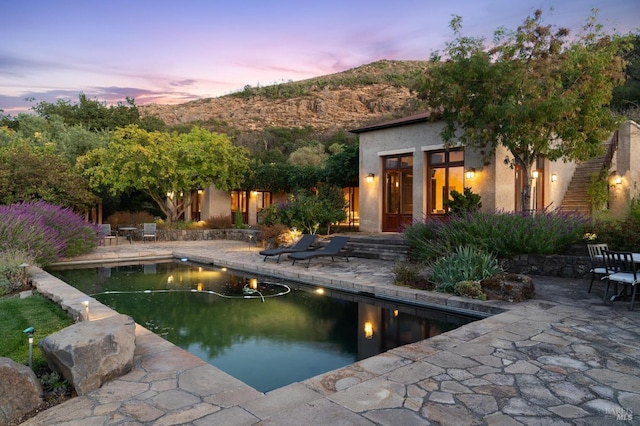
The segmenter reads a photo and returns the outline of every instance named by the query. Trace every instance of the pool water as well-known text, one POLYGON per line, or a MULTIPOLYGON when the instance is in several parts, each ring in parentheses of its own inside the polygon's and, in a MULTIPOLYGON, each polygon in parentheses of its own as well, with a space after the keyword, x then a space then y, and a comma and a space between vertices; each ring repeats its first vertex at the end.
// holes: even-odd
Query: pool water
POLYGON ((57 267, 49 268, 48 272, 117 311, 129 315, 146 328, 260 391, 265 392, 330 371, 399 346, 422 340, 471 322, 476 318, 407 306, 363 296, 288 282, 237 271, 226 271, 219 268, 176 261, 132 265, 57 267))

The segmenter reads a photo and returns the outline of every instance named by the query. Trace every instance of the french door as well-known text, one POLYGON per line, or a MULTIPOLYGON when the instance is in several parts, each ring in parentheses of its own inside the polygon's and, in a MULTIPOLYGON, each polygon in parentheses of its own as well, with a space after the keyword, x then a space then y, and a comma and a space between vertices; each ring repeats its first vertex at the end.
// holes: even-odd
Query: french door
POLYGON ((389 232, 397 232, 401 231, 403 225, 411 224, 413 219, 413 155, 401 155, 399 156, 384 157, 384 190, 382 231, 389 232))

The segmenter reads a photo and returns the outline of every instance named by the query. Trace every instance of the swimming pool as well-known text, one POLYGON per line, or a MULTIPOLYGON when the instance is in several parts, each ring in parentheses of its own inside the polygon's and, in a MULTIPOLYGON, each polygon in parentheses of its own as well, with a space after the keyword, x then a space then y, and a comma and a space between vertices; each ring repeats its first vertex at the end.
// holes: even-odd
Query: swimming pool
POLYGON ((453 329, 477 319, 470 317, 405 305, 364 296, 263 277, 239 271, 227 271, 220 268, 179 261, 92 266, 48 267, 48 272, 117 311, 132 316, 135 321, 171 342, 262 392, 267 391, 330 371, 399 346, 421 340, 453 329))

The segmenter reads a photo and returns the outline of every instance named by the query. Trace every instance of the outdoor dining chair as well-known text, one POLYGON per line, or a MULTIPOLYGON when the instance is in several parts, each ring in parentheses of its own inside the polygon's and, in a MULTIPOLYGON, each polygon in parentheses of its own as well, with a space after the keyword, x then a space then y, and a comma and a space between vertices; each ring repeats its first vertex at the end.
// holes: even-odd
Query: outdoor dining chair
POLYGON ((631 300, 629 309, 633 310, 637 290, 639 282, 635 263, 631 252, 627 252, 604 250, 603 253, 605 261, 606 275, 602 278, 607 280, 607 286, 604 295, 603 302, 606 303, 611 283, 614 283, 617 294, 611 297, 609 301, 613 301, 627 293, 628 286, 631 286, 632 290, 631 300), (619 283, 624 287, 617 293, 619 283))
POLYGON ((106 241, 109 240, 109 244, 110 246, 112 241, 116 241, 115 242, 117 246, 117 236, 113 233, 111 229, 111 225, 107 223, 108 224, 101 224, 100 226, 100 230, 99 234, 101 239, 100 240, 101 245, 106 245, 106 241))
POLYGON ((596 275, 600 275, 603 276, 607 273, 602 252, 609 249, 607 244, 587 244, 587 248, 589 253, 591 265, 590 271, 592 274, 590 285, 588 291, 590 294, 596 275))
POLYGON ((156 223, 144 223, 143 225, 142 238, 143 244, 146 238, 152 239, 157 242, 156 227, 156 223))

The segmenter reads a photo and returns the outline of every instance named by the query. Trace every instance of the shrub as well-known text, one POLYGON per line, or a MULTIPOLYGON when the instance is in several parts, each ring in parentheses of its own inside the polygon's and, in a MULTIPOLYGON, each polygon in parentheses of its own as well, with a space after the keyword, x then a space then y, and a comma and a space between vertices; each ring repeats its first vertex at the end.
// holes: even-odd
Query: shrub
POLYGON ((450 200, 445 200, 445 206, 450 209, 451 214, 458 215, 479 211, 482 206, 481 200, 481 196, 472 192, 471 188, 465 187, 463 193, 453 190, 450 192, 452 199, 450 200))
POLYGON ((106 223, 111 224, 113 228, 117 229, 118 227, 130 225, 133 226, 140 226, 145 223, 151 223, 155 222, 154 216, 150 213, 145 211, 135 212, 129 212, 119 211, 114 213, 107 218, 106 223))
POLYGON ((226 229, 231 228, 232 222, 231 215, 219 215, 217 216, 213 216, 206 219, 203 221, 205 222, 204 227, 208 229, 226 229))
POLYGON ((264 225, 283 224, 290 228, 296 228, 310 234, 315 234, 323 230, 329 233, 331 224, 346 219, 345 202, 341 189, 326 185, 320 187, 317 195, 304 192, 299 192, 286 203, 274 204, 262 210, 260 217, 260 223, 264 225))
POLYGON ((24 251, 38 266, 45 266, 63 256, 73 256, 88 252, 97 246, 98 240, 98 228, 85 222, 83 218, 68 208, 64 208, 41 201, 14 204, 9 206, 0 206, 0 240, 2 244, 0 251, 17 250, 24 251))
POLYGON ((28 203, 25 207, 42 217, 47 225, 54 229, 59 235, 62 240, 66 242, 66 246, 62 254, 65 257, 71 257, 86 253, 94 249, 98 243, 98 227, 86 223, 85 220, 71 209, 53 205, 43 201, 28 203))
POLYGON ((25 268, 19 266, 22 264, 33 264, 34 262, 26 251, 14 249, 10 249, 0 252, 0 296, 18 290, 23 287, 27 280, 25 268))
POLYGON ((443 220, 427 219, 424 223, 411 225, 405 232, 411 251, 412 258, 419 261, 429 261, 448 254, 460 246, 471 246, 494 253, 499 257, 511 257, 518 254, 552 254, 561 252, 564 247, 581 241, 585 231, 586 219, 580 216, 556 213, 538 213, 533 216, 516 213, 494 213, 476 212, 458 216, 451 216, 443 220), (409 229, 418 226, 417 230, 409 229))
POLYGON ((459 246, 453 253, 446 257, 442 257, 431 263, 432 273, 431 281, 435 284, 438 291, 450 293, 454 293, 456 283, 463 281, 478 281, 492 276, 497 273, 502 271, 496 258, 493 254, 484 251, 471 246, 459 246))
POLYGON ((614 250, 635 251, 640 245, 640 219, 630 215, 623 219, 609 219, 596 221, 586 227, 587 234, 591 235, 590 243, 607 243, 610 249, 614 250))
POLYGON ((286 234, 290 232, 286 225, 277 223, 270 225, 260 225, 260 240, 267 242, 272 242, 274 247, 280 247, 286 239, 285 233, 286 234))
POLYGON ((460 281, 454 285, 454 293, 460 296, 474 298, 472 299, 486 300, 487 298, 486 294, 482 291, 482 287, 480 281, 460 281))
POLYGON ((427 289, 429 286, 428 282, 422 274, 424 268, 424 264, 406 261, 396 261, 393 267, 394 281, 396 285, 406 286, 414 288, 427 289))

